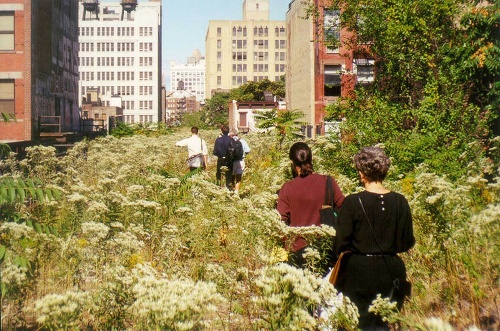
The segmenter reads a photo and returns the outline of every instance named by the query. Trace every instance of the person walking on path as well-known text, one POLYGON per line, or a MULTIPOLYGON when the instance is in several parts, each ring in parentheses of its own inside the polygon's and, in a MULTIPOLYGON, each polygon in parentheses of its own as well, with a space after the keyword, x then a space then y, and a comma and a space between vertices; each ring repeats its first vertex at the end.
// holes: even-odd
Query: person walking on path
POLYGON ((191 137, 181 140, 176 142, 175 145, 179 147, 187 147, 188 152, 188 156, 187 163, 191 172, 199 168, 205 169, 208 159, 208 151, 205 140, 201 139, 198 135, 199 127, 191 127, 191 137))
POLYGON ((238 194, 241 186, 241 182, 243 173, 245 168, 245 163, 244 158, 251 150, 248 144, 245 140, 238 136, 238 129, 233 129, 230 134, 231 138, 241 143, 243 152, 241 160, 234 160, 232 167, 232 182, 234 186, 234 194, 238 194))
POLYGON ((335 287, 354 302, 358 308, 360 316, 359 321, 359 328, 363 330, 389 330, 387 323, 383 321, 381 317, 369 312, 369 307, 379 293, 383 297, 390 297, 391 301, 396 301, 398 309, 402 308, 405 296, 409 296, 411 285, 406 279, 406 270, 404 262, 396 253, 407 252, 415 243, 412 224, 412 216, 408 202, 403 195, 386 189, 382 183, 386 176, 390 166, 390 160, 382 149, 375 147, 367 147, 360 150, 354 157, 354 163, 366 191, 346 196, 340 213, 336 236, 336 254, 349 251, 353 252, 342 258, 344 266, 340 272, 335 287))
MULTIPOLYGON (((221 167, 226 166, 226 155, 230 144, 232 139, 229 135, 229 128, 226 124, 221 127, 221 135, 216 139, 214 147, 214 155, 217 156, 217 168, 216 175, 218 184, 222 187, 222 172, 221 167)), ((232 177, 230 170, 225 172, 225 179, 226 187, 230 188, 232 177)))
MULTIPOLYGON (((292 172, 294 179, 284 183, 279 192, 278 197, 277 209, 280 214, 283 221, 290 226, 294 227, 321 226, 320 211, 325 201, 325 197, 327 181, 327 176, 314 173, 312 163, 312 151, 306 143, 302 142, 297 142, 290 147, 289 156, 291 163, 292 172)), ((308 243, 304 238, 298 237, 286 248, 289 252, 289 256, 288 263, 299 268, 306 268, 306 261, 303 255, 308 243)), ((335 180, 332 177, 332 183, 331 192, 333 192, 333 202, 336 207, 340 208, 344 200, 344 196, 335 180)))

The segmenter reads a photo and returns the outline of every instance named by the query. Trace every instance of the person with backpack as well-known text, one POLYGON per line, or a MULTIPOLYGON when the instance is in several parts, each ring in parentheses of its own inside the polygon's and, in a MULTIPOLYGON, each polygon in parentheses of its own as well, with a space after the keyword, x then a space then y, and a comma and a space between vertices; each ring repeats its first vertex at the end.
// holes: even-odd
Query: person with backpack
POLYGON ((229 128, 226 124, 221 127, 221 135, 216 139, 214 147, 214 155, 217 156, 217 172, 216 170, 217 183, 222 187, 222 174, 221 167, 225 166, 230 169, 225 173, 225 177, 226 187, 230 188, 231 183, 232 179, 232 162, 230 167, 228 167, 227 164, 226 156, 228 152, 229 146, 234 141, 229 135, 229 128))
POLYGON ((205 140, 201 139, 198 135, 199 127, 191 127, 191 137, 178 141, 174 144, 178 147, 187 147, 188 153, 188 159, 186 160, 187 164, 191 172, 199 168, 205 169, 207 164, 208 151, 205 140))
POLYGON ((234 143, 230 144, 229 149, 229 155, 228 162, 232 162, 232 183, 234 186, 234 193, 238 195, 241 185, 241 181, 245 166, 244 158, 251 150, 248 144, 245 140, 238 136, 238 129, 232 129, 230 135, 232 139, 233 137, 234 143))

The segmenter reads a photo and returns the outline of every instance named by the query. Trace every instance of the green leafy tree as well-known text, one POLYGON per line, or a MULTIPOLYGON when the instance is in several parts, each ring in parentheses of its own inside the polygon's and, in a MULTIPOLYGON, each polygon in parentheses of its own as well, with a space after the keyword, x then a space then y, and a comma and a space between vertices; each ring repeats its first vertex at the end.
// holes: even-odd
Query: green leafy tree
MULTIPOLYGON (((354 151, 368 144, 384 143, 403 170, 408 171, 421 162, 427 162, 435 172, 461 176, 469 159, 459 158, 468 144, 477 139, 486 143, 491 134, 490 125, 498 114, 498 77, 500 73, 500 42, 498 36, 499 2, 484 2, 478 7, 478 1, 452 0, 438 2, 430 0, 391 1, 375 0, 332 0, 326 8, 340 10, 340 19, 337 27, 353 33, 340 40, 335 40, 336 34, 324 33, 325 42, 347 47, 356 56, 372 56, 375 60, 375 82, 364 92, 356 92, 348 99, 342 99, 337 103, 328 107, 328 119, 346 118, 343 130, 342 151, 354 151)), ((310 12, 320 25, 318 8, 312 8, 310 12)))
POLYGON ((228 92, 219 92, 214 94, 211 99, 207 99, 203 114, 202 119, 206 124, 216 126, 227 124, 228 118, 228 107, 230 100, 234 100, 241 102, 264 101, 264 91, 270 91, 273 95, 283 98, 285 95, 285 81, 283 75, 279 82, 271 82, 270 80, 266 79, 256 82, 251 81, 243 85, 228 92))
POLYGON ((226 92, 217 92, 211 98, 206 101, 205 107, 203 111, 204 112, 203 121, 208 124, 214 126, 219 126, 223 124, 227 124, 228 118, 228 106, 230 99, 230 94, 226 92))
POLYGON ((258 120, 258 127, 262 129, 273 129, 278 139, 281 147, 283 141, 287 138, 292 139, 303 138, 304 136, 301 131, 301 126, 307 124, 299 120, 305 116, 301 111, 289 110, 280 111, 276 109, 272 109, 259 112, 256 112, 256 117, 258 120))

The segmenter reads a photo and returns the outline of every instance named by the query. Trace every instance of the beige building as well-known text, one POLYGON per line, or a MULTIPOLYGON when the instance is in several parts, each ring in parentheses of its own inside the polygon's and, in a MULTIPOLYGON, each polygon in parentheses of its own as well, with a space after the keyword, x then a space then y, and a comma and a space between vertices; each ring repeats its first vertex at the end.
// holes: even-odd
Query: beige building
POLYGON ((259 81, 265 79, 277 81, 285 74, 287 41, 286 21, 269 21, 269 0, 244 0, 243 7, 243 20, 210 20, 206 37, 206 71, 205 75, 206 87, 206 98, 210 98, 215 91, 226 91, 237 87, 249 81, 259 81))
POLYGON ((232 100, 229 104, 228 117, 228 122, 230 130, 235 129, 241 132, 247 132, 266 131, 263 129, 258 129, 258 119, 256 116, 257 113, 273 109, 276 109, 280 111, 286 109, 286 105, 284 101, 270 101, 248 102, 237 102, 236 100, 232 100))

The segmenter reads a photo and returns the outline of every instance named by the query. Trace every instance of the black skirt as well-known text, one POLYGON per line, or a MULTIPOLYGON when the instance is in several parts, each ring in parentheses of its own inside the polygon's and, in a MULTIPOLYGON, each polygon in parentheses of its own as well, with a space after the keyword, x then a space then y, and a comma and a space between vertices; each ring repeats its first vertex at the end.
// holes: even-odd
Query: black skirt
POLYGON ((393 291, 392 301, 397 301, 398 310, 402 308, 405 296, 409 294, 409 284, 406 280, 406 269, 404 263, 400 257, 396 255, 372 255, 350 254, 345 262, 345 267, 343 272, 339 275, 339 279, 336 286, 337 290, 349 297, 352 302, 356 304, 360 313, 359 326, 362 330, 383 329, 387 327, 380 317, 368 312, 369 307, 379 293, 384 297, 389 297, 393 286, 394 278, 398 278, 400 283, 399 291, 393 291))

